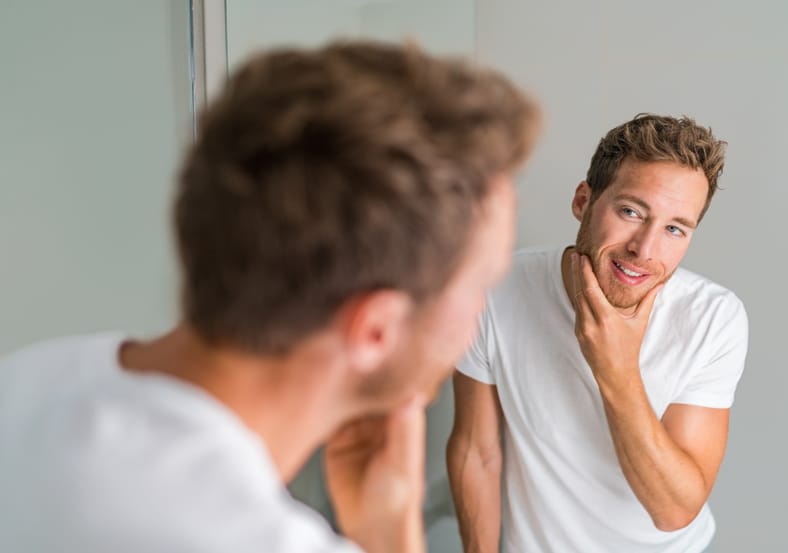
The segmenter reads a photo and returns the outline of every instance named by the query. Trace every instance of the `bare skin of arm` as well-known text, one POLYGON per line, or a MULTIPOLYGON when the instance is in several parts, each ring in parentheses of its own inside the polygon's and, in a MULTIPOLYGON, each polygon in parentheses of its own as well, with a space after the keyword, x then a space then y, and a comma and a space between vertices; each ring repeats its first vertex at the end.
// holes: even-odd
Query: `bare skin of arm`
POLYGON ((573 299, 576 313, 576 333, 582 351, 593 372, 599 386, 612 438, 620 465, 631 488, 650 515, 656 527, 664 531, 672 531, 685 527, 695 518, 710 494, 724 454, 728 432, 729 410, 678 404, 671 404, 659 421, 649 402, 640 373, 639 354, 648 321, 659 287, 649 292, 631 316, 623 315, 610 305, 603 293, 586 258, 572 256, 575 295, 573 299))
POLYGON ((327 486, 339 525, 346 537, 356 542, 368 553, 426 553, 422 515, 422 505, 424 494, 424 476, 426 424, 425 403, 420 397, 415 399, 386 416, 368 417, 348 424, 327 442, 324 460, 327 486))
POLYGON ((453 429, 447 445, 447 459, 448 473, 465 553, 493 553, 498 551, 500 536, 500 491, 502 456, 500 436, 501 420, 501 410, 495 386, 482 383, 456 372, 454 377, 455 417, 453 429))

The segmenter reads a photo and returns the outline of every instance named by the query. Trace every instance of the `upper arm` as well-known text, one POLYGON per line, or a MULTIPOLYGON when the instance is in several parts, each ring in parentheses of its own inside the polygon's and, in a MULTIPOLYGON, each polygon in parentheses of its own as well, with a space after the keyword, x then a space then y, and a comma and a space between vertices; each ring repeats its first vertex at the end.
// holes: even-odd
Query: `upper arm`
POLYGON ((727 297, 728 301, 721 301, 704 311, 704 317, 694 323, 703 337, 701 347, 694 352, 692 378, 684 385, 679 393, 670 400, 674 403, 694 405, 718 408, 729 408, 734 400, 735 391, 744 369, 747 354, 749 333, 747 314, 741 301, 734 297, 727 297))
POLYGON ((678 447, 690 456, 703 474, 707 495, 712 490, 726 449, 729 424, 729 414, 736 387, 744 369, 748 340, 748 321, 744 306, 738 298, 728 292, 724 301, 718 302, 708 316, 712 318, 705 333, 703 362, 692 379, 668 407, 662 418, 662 424, 671 438, 678 447))
POLYGON ((462 449, 473 448, 487 454, 498 454, 500 450, 501 409, 496 387, 473 379, 455 370, 453 382, 455 410, 453 427, 449 445, 450 449, 454 446, 462 449))
POLYGON ((668 434, 678 447, 691 457, 702 473, 706 486, 706 494, 710 493, 717 476, 724 454, 727 442, 729 422, 729 408, 712 408, 686 404, 674 403, 669 406, 662 417, 662 423, 668 434))

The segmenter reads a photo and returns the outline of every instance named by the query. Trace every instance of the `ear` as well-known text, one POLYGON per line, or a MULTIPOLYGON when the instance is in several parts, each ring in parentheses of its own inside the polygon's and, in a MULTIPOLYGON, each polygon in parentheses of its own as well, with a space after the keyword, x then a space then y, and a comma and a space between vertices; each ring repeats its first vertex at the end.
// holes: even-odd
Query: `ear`
POLYGON ((591 189, 589 184, 585 181, 580 182, 576 189, 571 205, 573 214, 578 221, 582 221, 583 215, 590 205, 591 199, 591 189))
POLYGON ((412 301, 409 295, 404 292, 395 290, 379 290, 356 297, 348 303, 343 329, 347 357, 352 369, 364 373, 374 372, 397 346, 402 339, 412 308, 412 301))

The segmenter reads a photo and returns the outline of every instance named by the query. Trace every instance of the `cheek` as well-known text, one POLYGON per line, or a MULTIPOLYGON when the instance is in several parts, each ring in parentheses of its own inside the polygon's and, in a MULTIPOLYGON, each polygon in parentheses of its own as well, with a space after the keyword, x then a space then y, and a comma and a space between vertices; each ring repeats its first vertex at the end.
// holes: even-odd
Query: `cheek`
POLYGON ((612 215, 608 215, 600 220, 599 224, 591 227, 595 229, 593 233, 595 242, 600 249, 620 244, 624 244, 628 242, 631 237, 632 229, 625 224, 623 224, 612 215))
POLYGON ((433 321, 435 345, 438 354, 452 356, 452 363, 468 348, 476 335, 478 316, 483 306, 483 297, 472 300, 467 297, 458 297, 445 308, 440 310, 437 319, 433 321))

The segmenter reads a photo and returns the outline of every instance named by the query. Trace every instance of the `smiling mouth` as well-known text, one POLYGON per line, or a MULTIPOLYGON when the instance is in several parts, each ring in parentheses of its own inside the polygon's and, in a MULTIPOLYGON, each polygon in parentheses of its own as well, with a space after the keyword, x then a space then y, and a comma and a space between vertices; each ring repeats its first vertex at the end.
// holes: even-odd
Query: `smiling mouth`
POLYGON ((625 267, 617 261, 613 261, 613 264, 624 274, 629 277, 634 278, 638 278, 643 277, 648 275, 644 273, 640 273, 625 267))

